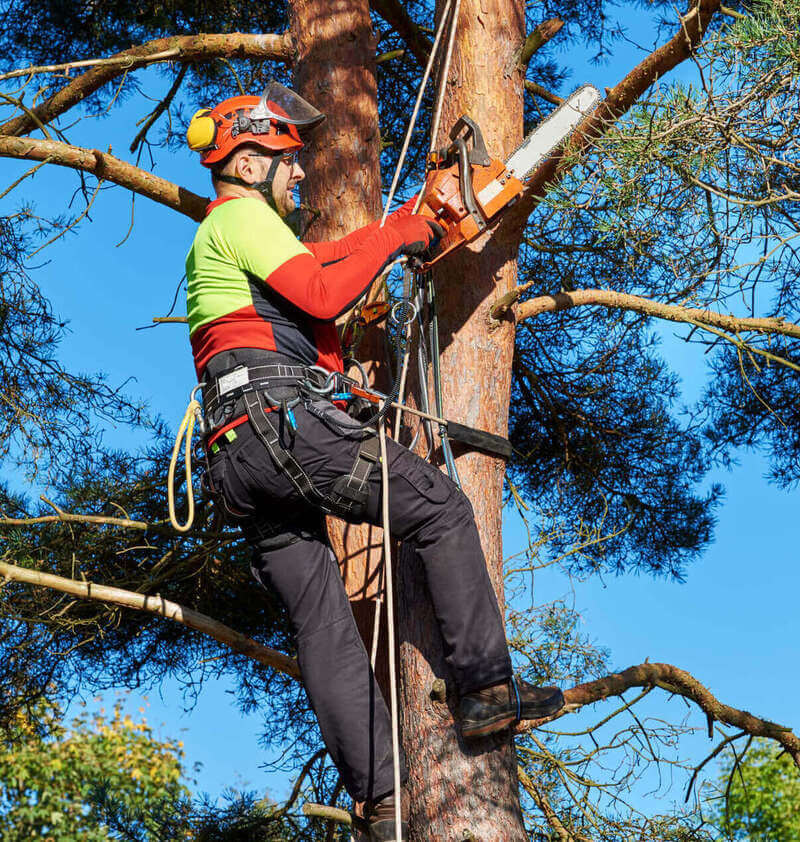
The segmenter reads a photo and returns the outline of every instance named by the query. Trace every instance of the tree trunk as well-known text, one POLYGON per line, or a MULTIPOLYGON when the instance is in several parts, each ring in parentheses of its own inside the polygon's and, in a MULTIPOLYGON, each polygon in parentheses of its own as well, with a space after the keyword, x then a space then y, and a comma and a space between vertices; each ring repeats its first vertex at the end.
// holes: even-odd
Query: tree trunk
MULTIPOLYGON (((463 840, 467 831, 482 842, 514 842, 525 838, 519 806, 514 746, 507 734, 466 748, 457 737, 450 708, 429 698, 434 676, 449 679, 422 572, 417 560, 406 555, 399 566, 397 602, 401 644, 401 690, 403 741, 410 768, 411 836, 412 840, 463 840)), ((309 173, 303 199, 322 214, 309 239, 335 238, 376 218, 380 211, 379 141, 373 40, 366 0, 347 0, 333 6, 321 0, 292 0, 292 29, 297 50, 295 83, 299 92, 329 116, 314 139, 313 160, 305 160, 309 173)), ((467 253, 451 257, 437 274, 442 348, 445 408, 449 416, 500 434, 506 433, 514 327, 507 322, 489 332, 488 302, 513 287, 517 277, 511 246, 480 242, 467 253)), ((524 38, 524 6, 513 0, 463 0, 442 123, 442 139, 460 114, 467 112, 480 123, 492 153, 505 154, 521 139, 522 115, 521 77, 515 72, 509 78, 504 73, 524 38)), ((501 499, 504 464, 471 453, 457 459, 465 491, 472 501, 491 577, 502 603, 501 499)), ((379 530, 349 527, 333 539, 360 627, 371 630, 377 554, 369 551, 380 546, 379 530)), ((383 352, 377 347, 362 347, 359 356, 374 359, 373 374, 378 379, 385 375, 383 352)))
MULTIPOLYGON (((464 746, 451 715, 457 704, 419 562, 406 554, 398 572, 398 611, 400 619, 403 737, 411 774, 412 840, 463 840, 468 832, 482 842, 512 842, 526 838, 520 813, 515 749, 507 734, 464 746), (445 678, 448 688, 447 705, 430 699, 430 691, 435 677, 445 678)), ((505 436, 507 429, 514 333, 511 321, 490 329, 489 302, 516 284, 515 247, 482 237, 473 247, 449 257, 435 275, 440 328, 444 415, 505 436)), ((519 74, 505 75, 510 61, 524 39, 524 4, 515 0, 462 0, 454 53, 438 142, 442 146, 451 127, 461 114, 468 113, 481 127, 491 154, 504 157, 520 142, 522 133, 522 81, 519 74)), ((501 520, 504 462, 476 454, 464 454, 456 460, 464 490, 472 502, 492 582, 503 607, 501 520)))
MULTIPOLYGON (((304 203, 320 214, 307 234, 309 240, 334 240, 379 218, 382 210, 381 181, 379 162, 380 146, 375 55, 376 47, 367 0, 344 0, 333 5, 325 0, 293 0, 290 6, 292 32, 296 48, 295 85, 298 92, 328 117, 315 132, 309 151, 300 159, 309 176, 301 185, 304 203)), ((382 530, 367 526, 353 526, 329 517, 329 531, 334 551, 338 558, 355 617, 365 643, 370 649, 382 543, 382 530)), ((360 356, 373 361, 366 366, 369 376, 378 383, 386 377, 386 366, 380 338, 373 330, 361 345, 360 356)), ((376 669, 381 687, 387 687, 386 658, 380 659, 376 669)))

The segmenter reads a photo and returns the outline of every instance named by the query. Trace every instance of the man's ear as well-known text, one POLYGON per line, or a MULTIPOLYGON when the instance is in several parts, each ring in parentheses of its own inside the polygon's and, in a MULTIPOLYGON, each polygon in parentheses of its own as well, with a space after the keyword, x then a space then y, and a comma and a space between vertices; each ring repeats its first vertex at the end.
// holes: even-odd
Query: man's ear
POLYGON ((251 183, 252 172, 251 159, 249 155, 246 153, 241 153, 235 157, 233 175, 248 183, 251 183))

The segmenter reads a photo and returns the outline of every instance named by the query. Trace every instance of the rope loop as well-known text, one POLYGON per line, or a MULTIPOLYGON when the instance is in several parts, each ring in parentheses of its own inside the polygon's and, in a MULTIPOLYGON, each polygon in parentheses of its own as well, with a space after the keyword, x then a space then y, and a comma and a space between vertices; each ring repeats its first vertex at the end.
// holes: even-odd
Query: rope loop
POLYGON ((189 531, 193 525, 195 509, 191 470, 191 446, 195 423, 202 432, 204 427, 201 404, 194 397, 201 384, 193 389, 190 401, 185 412, 174 443, 168 471, 167 490, 169 517, 172 527, 181 534, 189 531), (178 455, 182 442, 184 446, 185 474, 187 491, 188 511, 187 519, 184 524, 180 524, 176 517, 174 481, 178 455))

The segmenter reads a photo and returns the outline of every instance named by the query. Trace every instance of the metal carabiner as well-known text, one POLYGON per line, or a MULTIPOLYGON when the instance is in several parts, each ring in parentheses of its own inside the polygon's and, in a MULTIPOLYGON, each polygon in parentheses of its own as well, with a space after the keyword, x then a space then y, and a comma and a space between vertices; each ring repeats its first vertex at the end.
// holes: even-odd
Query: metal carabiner
POLYGON ((202 437, 207 433, 201 400, 197 400, 196 395, 199 390, 203 389, 206 385, 205 381, 201 381, 191 390, 189 406, 192 407, 196 421, 196 425, 202 437))
POLYGON ((335 390, 336 382, 337 372, 331 372, 320 366, 308 366, 308 371, 313 371, 321 374, 325 376, 325 381, 322 386, 316 386, 307 378, 304 379, 303 384, 305 388, 319 395, 324 396, 335 390))

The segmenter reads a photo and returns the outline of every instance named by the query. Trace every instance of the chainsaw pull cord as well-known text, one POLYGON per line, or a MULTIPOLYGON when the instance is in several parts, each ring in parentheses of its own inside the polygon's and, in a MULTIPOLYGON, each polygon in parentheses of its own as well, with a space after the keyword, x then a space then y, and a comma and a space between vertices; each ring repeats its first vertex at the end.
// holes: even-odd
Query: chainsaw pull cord
POLYGON ((194 387, 190 396, 190 400, 177 433, 171 456, 168 473, 167 490, 169 517, 172 527, 177 531, 183 533, 187 532, 191 529, 194 519, 194 497, 192 483, 191 460, 191 442, 195 423, 202 432, 204 426, 201 403, 195 397, 196 393, 205 384, 201 383, 194 387), (187 492, 188 512, 186 523, 182 524, 178 522, 175 509, 175 500, 174 479, 178 456, 182 442, 185 442, 185 476, 187 492))

